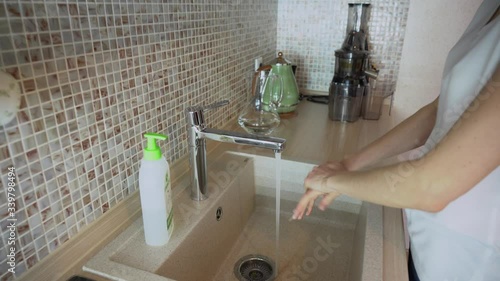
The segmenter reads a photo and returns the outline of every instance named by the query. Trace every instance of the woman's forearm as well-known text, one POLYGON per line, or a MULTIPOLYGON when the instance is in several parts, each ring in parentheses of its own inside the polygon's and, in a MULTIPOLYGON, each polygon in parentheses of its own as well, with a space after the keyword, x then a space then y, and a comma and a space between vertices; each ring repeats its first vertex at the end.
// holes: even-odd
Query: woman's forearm
POLYGON ((500 137, 500 75, 500 67, 497 67, 495 74, 441 141, 422 157, 416 160, 401 162, 397 164, 365 171, 358 171, 333 174, 325 174, 326 178, 321 186, 320 190, 327 193, 334 192, 391 207, 409 208, 435 212, 443 209, 451 202, 469 191, 493 171, 500 166, 500 146, 498 141, 500 137))
POLYGON ((347 157, 342 161, 347 170, 354 171, 359 170, 376 163, 383 159, 403 153, 420 146, 423 145, 429 136, 434 126, 437 112, 438 101, 437 99, 421 109, 380 138, 363 148, 357 153, 347 157))
MULTIPOLYGON (((357 170, 340 165, 336 162, 328 162, 313 168, 304 181, 306 192, 299 201, 293 213, 293 219, 301 219, 310 213, 316 199, 323 195, 319 206, 322 210, 337 197, 342 194, 362 200, 393 207, 419 209, 425 211, 436 212, 444 209, 449 204, 469 191, 500 167, 500 111, 500 65, 484 87, 443 138, 419 159, 401 162, 397 164, 368 170, 357 170), (347 172, 341 168, 348 168, 347 172)), ((411 135, 406 141, 413 139, 420 140, 417 144, 422 144, 429 136, 431 129, 418 130, 418 133, 411 133, 412 128, 417 128, 412 119, 433 116, 431 124, 435 124, 435 115, 425 111, 435 111, 437 106, 437 102, 417 113, 409 120, 409 124, 403 124, 399 129, 391 131, 388 135, 358 153, 358 167, 372 162, 378 157, 389 155, 411 147, 400 143, 393 138, 398 135, 403 138, 405 132, 411 135), (370 151, 376 153, 376 157, 369 154, 370 151), (392 143, 398 147, 388 147, 392 143)))
POLYGON ((415 171, 410 176, 402 176, 401 169, 420 169, 414 167, 413 163, 408 161, 393 165, 365 171, 359 171, 340 173, 328 178, 324 187, 326 192, 330 192, 334 191, 361 200, 396 208, 409 208, 430 211, 437 211, 442 208, 442 202, 434 198, 424 195, 425 191, 423 187, 426 183, 425 179, 421 179, 422 173, 415 171))

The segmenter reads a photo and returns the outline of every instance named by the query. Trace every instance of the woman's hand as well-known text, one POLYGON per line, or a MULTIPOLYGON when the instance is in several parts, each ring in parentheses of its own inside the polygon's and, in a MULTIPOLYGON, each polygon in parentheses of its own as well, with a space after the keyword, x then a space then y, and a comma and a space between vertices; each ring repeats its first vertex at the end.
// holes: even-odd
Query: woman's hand
POLYGON ((326 183, 328 178, 338 173, 339 172, 347 170, 341 162, 327 162, 313 168, 313 170, 309 173, 304 182, 304 188, 309 189, 320 191, 327 193, 332 192, 328 188, 326 183))
POLYGON ((324 210, 334 199, 340 195, 340 193, 336 192, 325 193, 311 189, 307 189, 307 190, 300 200, 293 212, 292 219, 296 220, 297 219, 303 219, 304 213, 308 216, 311 212, 315 201, 317 197, 322 196, 323 197, 318 207, 320 210, 324 210))
POLYGON ((315 200, 320 196, 324 196, 319 205, 319 210, 324 210, 334 199, 341 194, 333 190, 333 192, 328 190, 326 184, 328 177, 335 175, 335 174, 346 170, 343 164, 339 162, 328 162, 314 168, 308 175, 305 180, 304 184, 306 191, 297 205, 293 213, 292 219, 302 219, 304 214, 308 215, 311 213, 315 200))

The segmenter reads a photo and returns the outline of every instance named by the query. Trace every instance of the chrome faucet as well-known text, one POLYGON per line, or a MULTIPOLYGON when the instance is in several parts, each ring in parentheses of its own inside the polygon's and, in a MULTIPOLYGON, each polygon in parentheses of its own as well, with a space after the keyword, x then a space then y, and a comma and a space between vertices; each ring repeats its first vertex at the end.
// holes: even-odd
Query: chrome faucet
POLYGON ((208 198, 206 150, 206 139, 237 144, 249 145, 257 147, 270 149, 276 152, 281 152, 285 147, 285 139, 273 137, 269 137, 257 136, 245 133, 234 132, 208 128, 206 128, 204 117, 204 111, 210 110, 220 107, 229 103, 229 101, 225 100, 205 107, 201 106, 191 106, 186 109, 186 117, 190 159, 192 188, 191 193, 192 200, 200 201, 208 198))

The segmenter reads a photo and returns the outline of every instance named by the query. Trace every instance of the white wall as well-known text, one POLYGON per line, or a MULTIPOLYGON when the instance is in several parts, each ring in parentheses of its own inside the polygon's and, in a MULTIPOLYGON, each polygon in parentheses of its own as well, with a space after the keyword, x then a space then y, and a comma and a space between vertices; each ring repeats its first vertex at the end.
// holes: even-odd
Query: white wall
POLYGON ((399 117, 404 118, 412 114, 420 108, 437 97, 439 93, 442 73, 446 57, 449 51, 453 47, 468 25, 474 15, 482 0, 412 0, 410 4, 409 12, 400 68, 392 113, 399 117))
POLYGON ((374 91, 377 95, 387 95, 393 92, 397 79, 402 51, 410 0, 306 0, 278 0, 277 51, 282 51, 285 57, 298 65, 296 79, 301 93, 308 94, 328 94, 329 85, 334 75, 335 56, 334 51, 340 48, 345 38, 348 14, 348 3, 370 3, 368 26, 370 59, 380 70, 377 87, 374 91))

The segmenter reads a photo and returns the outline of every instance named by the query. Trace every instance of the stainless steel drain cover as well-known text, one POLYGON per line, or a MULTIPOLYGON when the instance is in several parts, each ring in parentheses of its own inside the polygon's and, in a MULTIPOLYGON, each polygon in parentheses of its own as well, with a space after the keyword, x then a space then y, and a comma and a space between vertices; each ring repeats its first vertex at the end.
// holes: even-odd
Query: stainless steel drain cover
POLYGON ((274 280, 274 264, 271 259, 265 256, 259 255, 248 255, 243 257, 235 264, 234 271, 235 276, 241 281, 269 281, 274 280))

